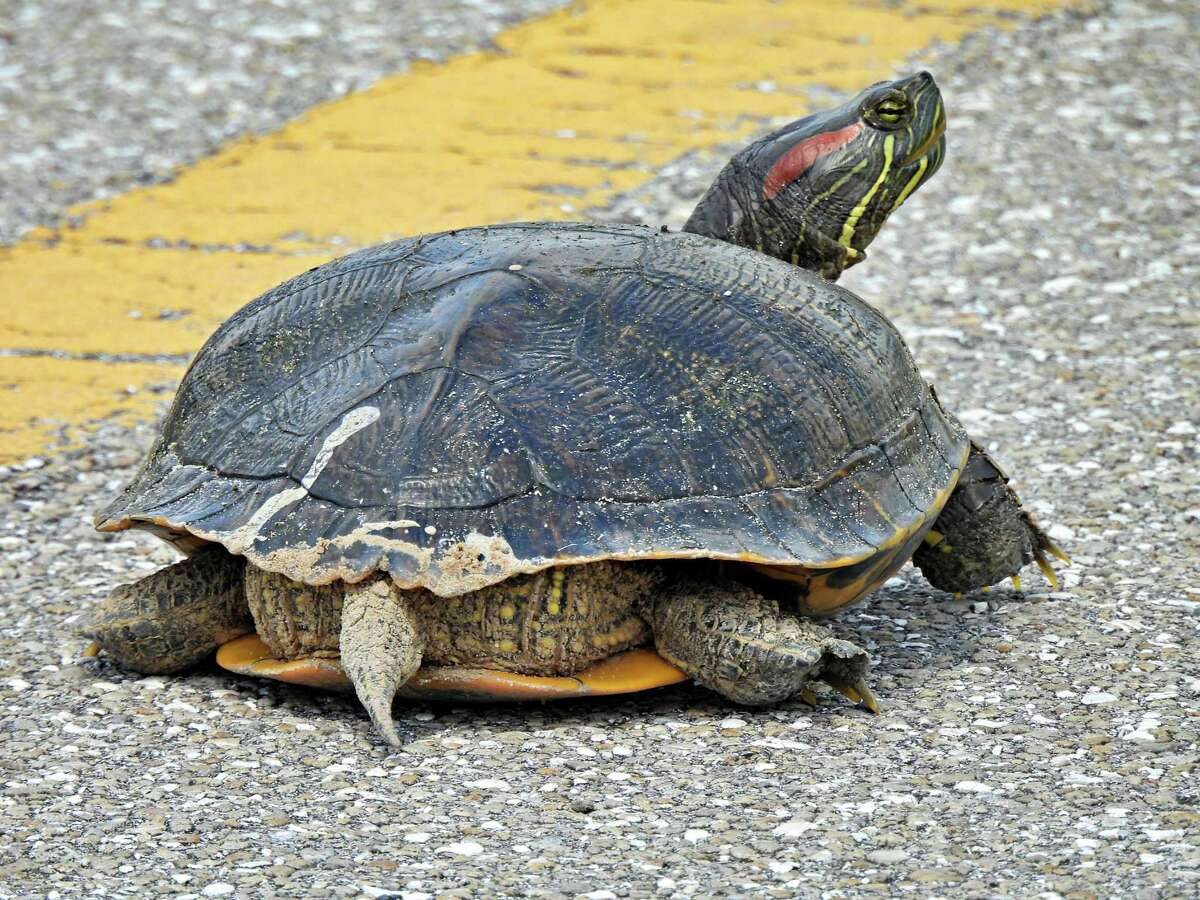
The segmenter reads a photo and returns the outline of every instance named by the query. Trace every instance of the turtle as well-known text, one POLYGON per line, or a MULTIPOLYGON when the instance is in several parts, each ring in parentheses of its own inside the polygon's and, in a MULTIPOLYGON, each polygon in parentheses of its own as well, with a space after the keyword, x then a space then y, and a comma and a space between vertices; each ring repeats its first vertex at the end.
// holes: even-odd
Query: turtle
POLYGON ((739 704, 772 704, 794 696, 816 702, 809 683, 821 681, 874 710, 865 651, 817 621, 866 597, 912 557, 934 586, 960 592, 995 583, 1058 550, 1022 506, 1003 472, 941 405, 890 321, 834 280, 856 262, 889 214, 936 170, 944 153, 944 111, 934 79, 922 74, 870 87, 843 107, 801 119, 752 144, 728 162, 682 231, 590 223, 515 223, 466 228, 392 241, 316 267, 258 297, 222 324, 194 358, 142 468, 95 520, 100 532, 146 529, 184 551, 185 559, 109 594, 80 629, 120 666, 146 674, 182 671, 212 654, 228 669, 355 692, 384 739, 398 747, 406 740, 391 713, 394 697, 537 699, 639 690, 689 678, 739 704))

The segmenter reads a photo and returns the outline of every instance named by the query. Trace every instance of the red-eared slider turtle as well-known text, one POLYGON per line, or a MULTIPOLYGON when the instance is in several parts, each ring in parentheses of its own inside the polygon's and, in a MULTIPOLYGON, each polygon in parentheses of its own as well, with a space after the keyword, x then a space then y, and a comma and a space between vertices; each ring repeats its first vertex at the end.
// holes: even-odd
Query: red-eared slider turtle
POLYGON ((219 661, 235 669, 330 687, 350 683, 389 742, 401 742, 390 712, 393 695, 543 697, 631 690, 689 677, 740 703, 770 704, 823 680, 871 706, 863 651, 807 619, 851 604, 884 582, 937 529, 917 558, 935 585, 963 591, 1011 576, 1050 546, 989 460, 936 401, 891 323, 861 300, 793 262, 834 275, 857 258, 886 217, 936 168, 943 150, 941 102, 931 77, 924 75, 870 89, 843 109, 806 119, 755 144, 731 162, 681 235, 632 226, 517 224, 467 229, 397 241, 320 266, 262 295, 223 324, 193 361, 142 471, 97 518, 101 531, 147 528, 192 555, 111 595, 84 629, 121 665, 143 672, 177 672, 225 644, 219 661))

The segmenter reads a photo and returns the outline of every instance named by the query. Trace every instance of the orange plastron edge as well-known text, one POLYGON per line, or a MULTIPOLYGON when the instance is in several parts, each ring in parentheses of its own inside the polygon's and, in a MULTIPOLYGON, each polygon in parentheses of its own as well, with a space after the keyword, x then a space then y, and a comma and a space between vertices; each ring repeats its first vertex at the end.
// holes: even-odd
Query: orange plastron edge
MULTIPOLYGON (((423 667, 397 692, 397 696, 425 700, 480 701, 541 700, 634 693, 689 680, 684 673, 651 650, 634 649, 616 654, 572 676, 535 676, 485 669, 431 666, 423 667)), ((270 651, 257 635, 250 634, 226 643, 217 652, 217 664, 228 671, 329 690, 352 691, 353 687, 337 658, 306 657, 294 660, 281 660, 271 657, 270 651)))

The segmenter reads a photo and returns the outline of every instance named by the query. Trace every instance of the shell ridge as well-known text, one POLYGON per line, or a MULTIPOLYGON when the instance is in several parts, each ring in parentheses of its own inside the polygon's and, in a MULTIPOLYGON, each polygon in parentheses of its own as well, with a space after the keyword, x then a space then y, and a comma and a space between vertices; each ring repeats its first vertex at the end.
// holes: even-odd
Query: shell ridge
MULTIPOLYGON (((834 382, 823 376, 837 367, 827 364, 836 362, 840 365, 843 354, 834 353, 824 346, 824 341, 837 333, 836 322, 829 320, 827 329, 811 328, 806 330, 814 339, 801 346, 783 334, 778 322, 772 320, 770 316, 756 316, 735 303, 726 302, 722 305, 730 313, 757 327, 757 336, 773 339, 777 349, 773 357, 783 370, 794 376, 797 382, 813 385, 825 395, 827 401, 823 406, 841 425, 844 439, 849 443, 850 437, 840 416, 839 392, 834 382), (801 369, 794 361, 798 358, 818 358, 825 364, 801 369)), ((675 287, 686 285, 694 289, 707 286, 674 273, 668 273, 669 282, 676 282, 675 287)), ((663 282, 659 273, 647 273, 647 281, 663 282)), ((788 325, 801 325, 801 317, 790 317, 788 325)), ((799 308, 812 311, 815 307, 810 301, 799 308)))
MULTIPOLYGON (((247 420, 260 413, 306 381, 310 380, 320 373, 336 367, 344 360, 363 350, 375 336, 377 336, 386 324, 390 315, 390 311, 381 316, 379 322, 368 334, 345 350, 297 372, 269 395, 239 408, 238 412, 228 420, 219 420, 219 428, 213 428, 213 433, 210 439, 202 443, 196 454, 210 451, 212 444, 219 442, 227 432, 245 424, 247 420)), ((186 463, 193 463, 197 461, 208 462, 201 456, 185 455, 181 441, 175 441, 179 448, 179 458, 186 463)), ((218 330, 214 337, 225 332, 227 327, 232 325, 236 318, 236 314, 218 330)), ((181 385, 180 396, 183 395, 184 385, 188 384, 187 375, 181 385)), ((350 409, 362 399, 351 403, 342 409, 350 409)), ((327 424, 334 417, 327 417, 322 424, 327 424)), ((376 266, 367 266, 358 271, 374 268, 376 266)), ((270 419, 273 424, 277 424, 278 420, 270 419)), ((193 374, 190 368, 188 375, 193 374)), ((217 425, 215 421, 209 425, 217 425)), ((304 436, 311 436, 310 432, 304 436)))

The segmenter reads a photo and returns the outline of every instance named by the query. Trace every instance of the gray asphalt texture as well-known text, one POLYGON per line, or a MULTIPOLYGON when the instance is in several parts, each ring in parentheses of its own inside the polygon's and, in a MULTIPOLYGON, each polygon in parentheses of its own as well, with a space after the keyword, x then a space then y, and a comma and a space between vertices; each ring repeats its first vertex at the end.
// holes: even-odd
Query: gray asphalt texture
MULTIPOLYGON (((1075 559, 1055 592, 1024 572, 1025 594, 1001 587, 958 600, 930 589, 911 568, 833 627, 872 650, 871 681, 885 708, 875 717, 826 691, 815 710, 797 702, 762 710, 738 708, 691 686, 627 698, 536 706, 396 707, 419 740, 401 752, 386 753, 351 699, 229 676, 211 667, 181 678, 130 677, 101 660, 81 660, 71 622, 114 583, 142 575, 173 557, 146 535, 100 536, 89 531, 90 513, 130 476, 154 429, 105 427, 85 447, 0 471, 0 769, 0 896, 399 896, 691 897, 710 896, 1182 897, 1200 893, 1200 665, 1196 657, 1200 585, 1200 300, 1197 296, 1200 116, 1192 84, 1200 63, 1200 12, 1193 2, 1102 3, 1095 17, 1066 13, 913 60, 936 73, 949 106, 949 155, 943 171, 898 214, 845 283, 892 316, 945 403, 1007 464, 1027 504, 1075 559)), ((686 158, 600 216, 679 224, 721 162, 717 153, 686 158)))
POLYGON ((438 61, 476 47, 488 47, 494 34, 514 23, 564 5, 566 0, 358 0, 348 3, 320 3, 297 0, 103 0, 5 0, 0 5, 0 209, 0 245, 13 242, 32 226, 70 224, 66 208, 76 202, 111 196, 136 186, 169 180, 178 168, 215 150, 222 142, 245 134, 269 132, 316 104, 362 88, 419 60, 438 61))

